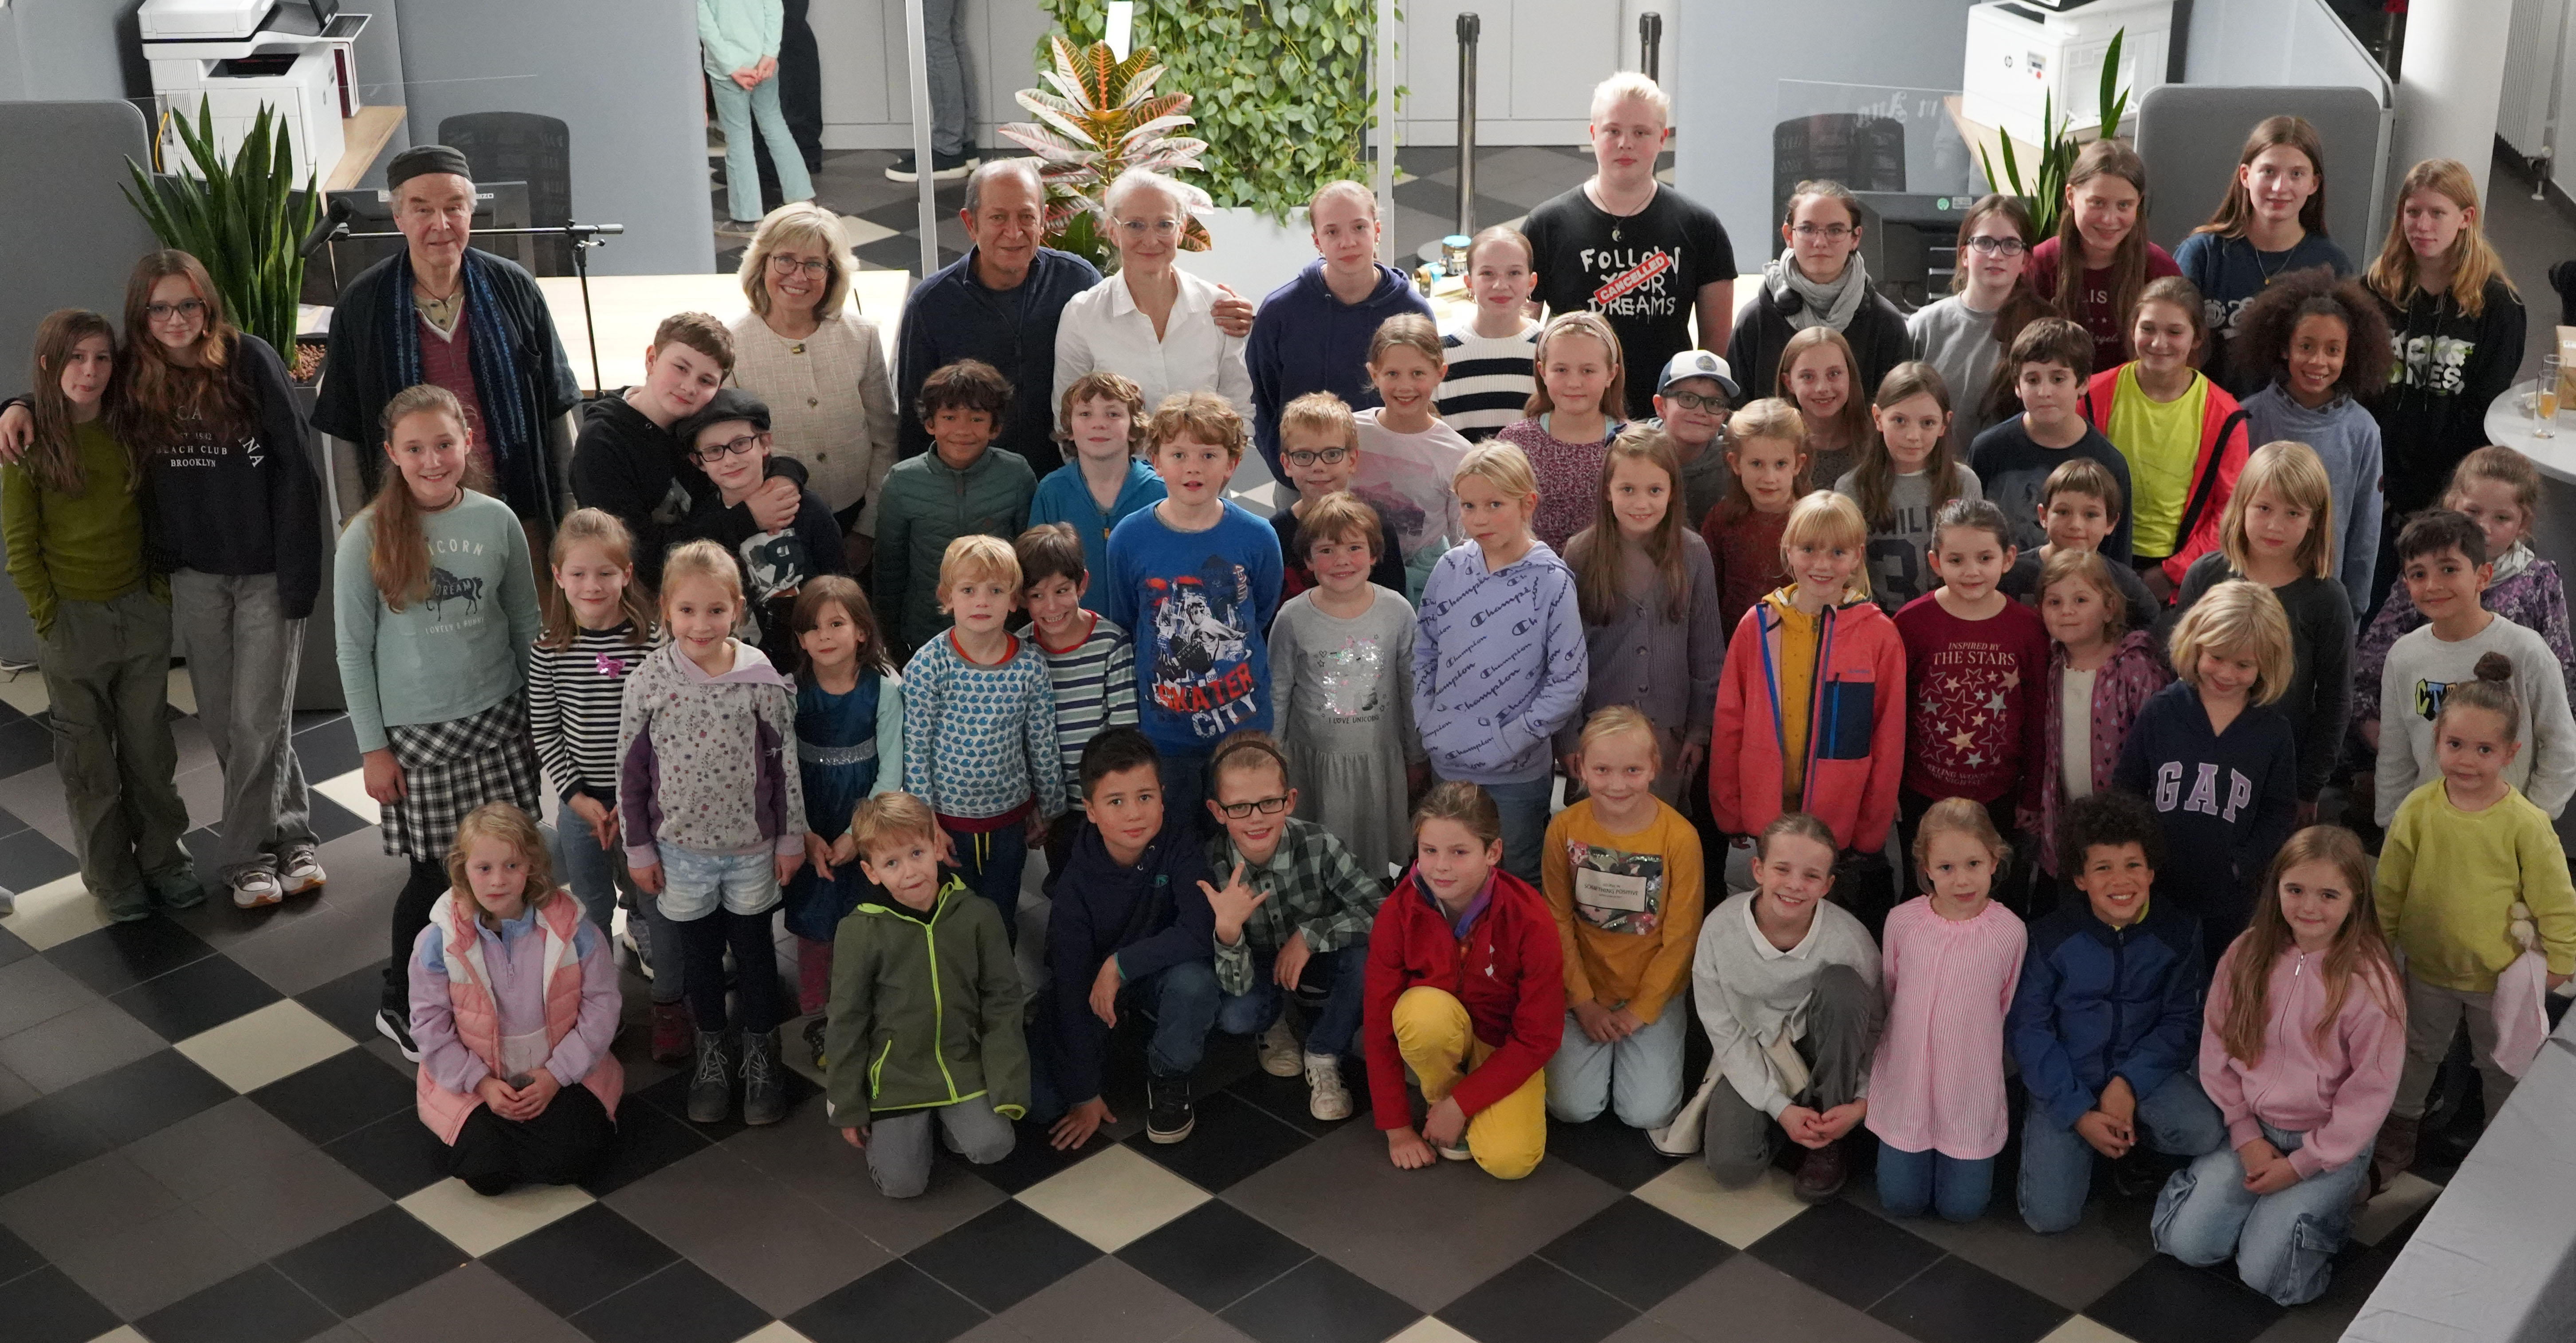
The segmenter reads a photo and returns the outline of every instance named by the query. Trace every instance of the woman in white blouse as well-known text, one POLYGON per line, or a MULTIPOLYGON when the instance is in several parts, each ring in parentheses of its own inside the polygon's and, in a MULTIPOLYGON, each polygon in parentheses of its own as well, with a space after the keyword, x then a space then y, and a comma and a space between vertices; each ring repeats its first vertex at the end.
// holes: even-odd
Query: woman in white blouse
POLYGON ((833 212, 808 201, 784 206, 765 217, 745 253, 738 275, 751 309, 730 324, 737 356, 732 380, 770 405, 775 452, 805 465, 809 487, 826 501, 851 539, 845 547, 852 567, 864 566, 873 547, 875 498, 896 457, 896 411, 880 325, 847 304, 854 261, 842 222, 833 212))
POLYGON ((1066 304, 1058 328, 1051 404, 1061 413, 1062 395, 1076 380, 1093 371, 1115 372, 1138 384, 1149 412, 1168 396, 1189 391, 1211 391, 1227 399, 1248 422, 1254 412, 1242 338, 1224 334, 1213 319, 1214 306, 1224 291, 1216 284, 1183 271, 1175 265, 1188 215, 1187 187, 1147 170, 1128 170, 1112 183, 1105 198, 1119 255, 1119 270, 1066 304))

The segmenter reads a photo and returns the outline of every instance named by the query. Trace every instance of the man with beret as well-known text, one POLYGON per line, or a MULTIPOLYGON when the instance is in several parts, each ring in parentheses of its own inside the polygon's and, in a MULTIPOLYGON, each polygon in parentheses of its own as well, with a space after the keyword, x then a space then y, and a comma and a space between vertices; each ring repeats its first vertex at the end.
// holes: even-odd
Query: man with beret
POLYGON ((412 147, 393 158, 386 175, 397 227, 406 239, 406 251, 370 267, 343 285, 333 315, 313 427, 354 444, 361 478, 371 496, 382 476, 380 413, 390 397, 408 386, 433 382, 456 394, 473 435, 473 459, 540 541, 569 506, 556 464, 572 433, 566 417, 580 402, 580 392, 542 295, 529 273, 505 258, 467 246, 476 199, 470 164, 459 149, 435 144, 412 147))

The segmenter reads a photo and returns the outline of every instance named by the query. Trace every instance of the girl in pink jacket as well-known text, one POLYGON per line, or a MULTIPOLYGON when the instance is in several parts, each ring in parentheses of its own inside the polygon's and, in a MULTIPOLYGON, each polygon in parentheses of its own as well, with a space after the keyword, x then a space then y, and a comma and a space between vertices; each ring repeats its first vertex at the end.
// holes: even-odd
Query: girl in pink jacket
POLYGON ((2173 1176, 2158 1198, 2151 1225, 2157 1248, 2197 1267, 2233 1258, 2246 1285, 2289 1307, 2323 1294, 2370 1168, 2371 1144, 2391 1105, 2405 1053, 2405 999, 2375 911, 2368 861, 2358 838, 2340 827, 2316 826, 2299 831, 2277 852, 2266 877, 2271 893, 2217 965, 2206 1003, 2198 1070, 2202 1085, 2228 1125, 2229 1142, 2173 1176))

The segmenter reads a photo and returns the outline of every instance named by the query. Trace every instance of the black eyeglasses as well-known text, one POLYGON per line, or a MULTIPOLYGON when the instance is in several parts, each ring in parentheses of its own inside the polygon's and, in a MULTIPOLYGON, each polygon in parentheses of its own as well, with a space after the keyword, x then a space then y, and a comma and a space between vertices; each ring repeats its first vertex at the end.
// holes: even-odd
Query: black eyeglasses
POLYGON ((694 455, 701 463, 713 465, 729 455, 745 454, 766 443, 770 436, 765 433, 756 433, 737 437, 728 441, 697 450, 694 455))
POLYGON ((194 319, 206 310, 206 305, 201 299, 192 298, 172 303, 155 302, 148 304, 145 310, 149 321, 156 322, 166 321, 175 316, 194 319))
POLYGON ((1710 413, 1724 413, 1729 407, 1723 395, 1697 393, 1672 389, 1661 394, 1662 398, 1682 408, 1710 413))
POLYGON ((1224 815, 1231 819, 1245 819, 1257 812, 1264 814, 1277 814, 1287 807, 1289 799, 1284 796, 1275 796, 1255 801, 1231 804, 1218 804, 1224 815))
POLYGON ((1832 241, 1839 241, 1857 232, 1854 227, 1844 224, 1817 225, 1813 224, 1800 224, 1793 227, 1793 233, 1802 240, 1824 239, 1832 241))
POLYGON ((1319 450, 1300 450, 1287 452, 1284 456, 1289 464, 1300 467, 1311 465, 1319 461, 1325 464, 1337 464, 1350 455, 1351 450, 1344 447, 1332 447, 1319 450))
POLYGON ((1967 240, 1967 246, 1980 253, 1989 255, 2012 256, 2021 255, 2026 249, 2022 240, 2014 237, 1979 235, 1967 240))

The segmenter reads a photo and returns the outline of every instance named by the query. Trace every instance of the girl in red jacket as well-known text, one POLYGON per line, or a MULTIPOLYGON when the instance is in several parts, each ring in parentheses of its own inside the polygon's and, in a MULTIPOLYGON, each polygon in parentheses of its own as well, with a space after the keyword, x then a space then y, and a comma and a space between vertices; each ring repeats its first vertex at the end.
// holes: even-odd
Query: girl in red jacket
POLYGON ((2132 552, 2143 580, 2160 602, 2170 602, 2192 560, 2220 548, 2220 520, 2249 452, 2246 418, 2235 398, 2201 373, 2194 363, 2208 338, 2202 296, 2189 280, 2172 275, 2148 283, 2132 310, 2130 336, 2137 358, 2093 375, 2084 396, 2087 419, 2127 458, 2131 479, 2132 552))
POLYGON ((1903 760, 1906 655, 1891 619, 1874 604, 1862 566, 1868 527, 1851 498, 1819 491, 1798 501, 1783 532, 1783 559, 1792 581, 1755 605, 1736 627, 1721 674, 1710 755, 1710 796, 1717 826, 1741 844, 1785 810, 1809 812, 1830 827, 1838 851, 1878 857, 1895 813, 1903 760))
POLYGON ((1396 1167, 1424 1168, 1439 1157, 1474 1161, 1497 1178, 1516 1179, 1531 1173, 1545 1153, 1544 1067, 1560 1043, 1565 1012, 1560 939, 1550 907, 1539 891, 1502 870, 1501 820, 1494 802, 1474 784, 1451 780, 1434 786, 1413 815, 1417 861, 1380 908, 1368 941, 1363 1032, 1373 1107, 1396 1167), (1417 1132, 1404 1084, 1408 1065, 1419 1082, 1429 1111, 1417 1132))

